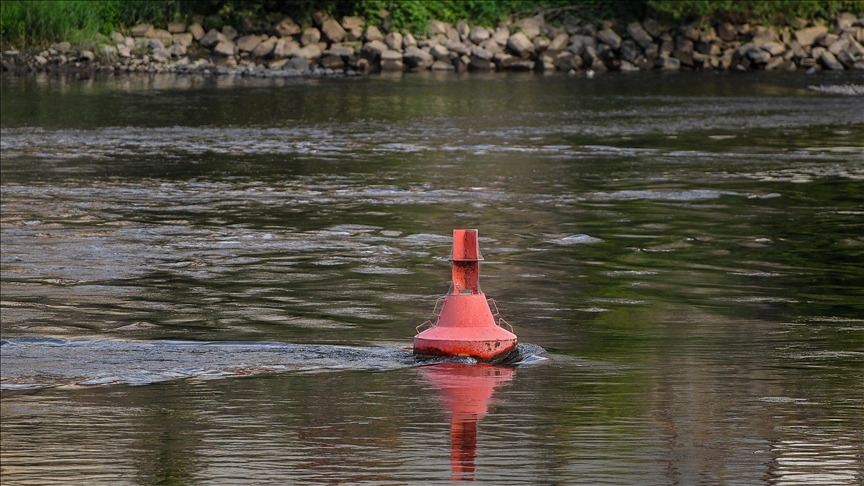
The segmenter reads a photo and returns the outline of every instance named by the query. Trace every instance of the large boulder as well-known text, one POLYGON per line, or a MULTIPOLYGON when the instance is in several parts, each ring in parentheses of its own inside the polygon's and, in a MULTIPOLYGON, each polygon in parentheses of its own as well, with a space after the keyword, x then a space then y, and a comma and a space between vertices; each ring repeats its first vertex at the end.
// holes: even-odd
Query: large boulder
POLYGON ((203 27, 198 23, 193 23, 188 27, 188 31, 193 37, 196 41, 200 41, 204 37, 205 33, 203 27))
POLYGON ((569 36, 565 31, 556 35, 548 45, 546 48, 548 51, 552 51, 557 52, 563 50, 566 46, 569 40, 569 36))
POLYGON ((799 30, 794 33, 795 39, 801 47, 808 47, 813 45, 817 38, 827 33, 826 27, 820 25, 800 30, 799 30))
POLYGON ((433 36, 441 34, 442 35, 446 34, 447 30, 447 25, 443 22, 436 20, 429 20, 428 25, 429 32, 433 36))
POLYGON ((335 19, 329 18, 323 22, 321 26, 321 32, 325 40, 330 43, 335 43, 342 42, 346 36, 346 31, 335 19))
POLYGON ((827 69, 837 71, 843 71, 844 67, 831 52, 826 50, 818 59, 821 64, 827 69))
POLYGON ((639 22, 634 22, 629 24, 627 28, 627 32, 639 46, 643 49, 647 48, 651 44, 653 43, 653 39, 645 30, 639 22))
POLYGON ((361 50, 361 54, 368 59, 376 59, 380 57, 382 53, 386 52, 388 50, 388 46, 380 40, 376 40, 364 44, 361 50))
POLYGON ((232 41, 236 38, 237 38, 239 34, 238 32, 233 26, 229 25, 225 25, 222 29, 222 33, 227 39, 232 41))
POLYGON ((381 32, 375 25, 367 27, 367 28, 364 34, 364 38, 366 42, 381 41, 383 42, 384 38, 383 34, 381 32))
POLYGON ((732 42, 738 39, 738 31, 732 23, 728 22, 722 22, 716 25, 717 34, 720 38, 722 40, 726 42, 732 42))
POLYGON ((239 38, 236 42, 237 47, 240 51, 245 52, 251 52, 263 42, 269 38, 265 35, 247 35, 239 38))
POLYGON ((381 68, 382 71, 402 71, 404 66, 403 61, 403 53, 389 49, 380 54, 381 68))
POLYGON ((542 14, 534 17, 524 19, 516 23, 515 27, 521 30, 528 39, 532 39, 540 34, 540 29, 545 23, 543 16, 542 14))
POLYGON ((255 57, 267 57, 272 55, 279 40, 276 36, 271 36, 252 50, 251 55, 255 57))
POLYGON ((219 43, 228 40, 222 33, 215 29, 210 29, 199 41, 199 43, 202 47, 210 49, 217 45, 219 43))
POLYGON ((148 24, 144 23, 145 24, 139 24, 131 28, 130 31, 131 36, 136 37, 147 37, 147 34, 153 31, 154 29, 152 24, 148 24))
POLYGON ((517 56, 521 58, 527 58, 534 53, 534 46, 524 32, 518 32, 512 35, 508 38, 507 45, 508 49, 517 56))
POLYGON ((312 27, 308 27, 303 33, 300 40, 301 45, 305 47, 313 44, 317 44, 321 38, 321 33, 318 28, 312 27))
POLYGON ((621 44, 621 37, 616 33, 610 29, 604 28, 597 33, 596 36, 599 41, 604 43, 608 45, 614 49, 618 49, 621 44))
POLYGON ((476 26, 471 29, 467 36, 469 41, 476 45, 479 45, 490 38, 491 36, 489 32, 486 28, 480 26, 476 26))
POLYGON ((292 37, 283 37, 278 40, 275 46, 272 54, 274 58, 294 57, 301 47, 292 37))
POLYGON ((444 46, 440 44, 435 44, 430 47, 430 54, 437 60, 446 62, 450 62, 449 55, 449 50, 444 46))
POLYGON ((187 48, 192 44, 194 38, 192 33, 185 32, 183 33, 177 33, 172 35, 172 40, 175 45, 181 45, 187 48))
POLYGON ((395 32, 390 32, 385 36, 384 43, 388 46, 390 50, 402 51, 402 45, 403 37, 401 33, 395 32))
POLYGON ((320 59, 322 55, 322 51, 318 44, 310 44, 299 49, 296 53, 296 57, 301 57, 305 59, 311 63, 320 59))
POLYGON ((300 33, 301 29, 299 25, 297 25, 291 17, 285 17, 273 26, 273 33, 278 37, 284 37, 293 36, 300 33))
POLYGON ((411 68, 424 69, 432 65, 435 59, 431 54, 415 46, 409 46, 404 50, 403 59, 404 64, 411 68))
POLYGON ((213 53, 224 56, 233 56, 236 46, 234 42, 228 39, 220 41, 213 49, 213 53))

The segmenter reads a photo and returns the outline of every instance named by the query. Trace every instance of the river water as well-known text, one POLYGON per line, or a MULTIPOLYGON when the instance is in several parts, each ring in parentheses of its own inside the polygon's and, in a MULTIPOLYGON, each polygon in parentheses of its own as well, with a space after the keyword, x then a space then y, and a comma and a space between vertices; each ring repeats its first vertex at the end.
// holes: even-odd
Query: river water
POLYGON ((497 484, 862 484, 864 472, 864 99, 808 92, 808 84, 862 84, 862 74, 808 76, 798 73, 603 75, 594 79, 514 74, 510 75, 412 75, 344 80, 278 80, 159 76, 77 80, 41 77, 2 78, 2 280, 2 374, 2 484, 445 484, 462 479, 497 484), (421 367, 410 354, 411 337, 449 287, 449 253, 453 228, 479 228, 482 255, 481 285, 525 344, 520 364, 494 367, 457 360, 421 367))

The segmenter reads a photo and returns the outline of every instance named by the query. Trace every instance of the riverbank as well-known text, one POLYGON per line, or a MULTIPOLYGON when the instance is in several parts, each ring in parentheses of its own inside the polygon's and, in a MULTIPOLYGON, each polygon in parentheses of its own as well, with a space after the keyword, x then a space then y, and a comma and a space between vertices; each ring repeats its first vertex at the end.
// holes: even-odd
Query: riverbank
POLYGON ((463 72, 524 71, 556 71, 592 75, 608 71, 634 72, 656 70, 783 70, 833 71, 864 70, 864 17, 842 12, 830 20, 798 21, 782 28, 721 20, 668 25, 649 19, 624 25, 570 21, 559 26, 546 22, 542 14, 491 28, 429 20, 426 34, 416 36, 409 32, 388 31, 385 17, 378 27, 362 17, 331 18, 321 11, 312 15, 312 25, 304 29, 289 16, 270 23, 250 22, 238 29, 211 17, 193 19, 192 23, 140 24, 124 32, 111 32, 109 44, 74 46, 68 42, 57 43, 40 51, 2 51, 2 71, 14 73, 43 72, 60 74, 101 72, 160 73, 200 73, 270 77, 321 76, 352 76, 384 72, 441 71, 463 72))

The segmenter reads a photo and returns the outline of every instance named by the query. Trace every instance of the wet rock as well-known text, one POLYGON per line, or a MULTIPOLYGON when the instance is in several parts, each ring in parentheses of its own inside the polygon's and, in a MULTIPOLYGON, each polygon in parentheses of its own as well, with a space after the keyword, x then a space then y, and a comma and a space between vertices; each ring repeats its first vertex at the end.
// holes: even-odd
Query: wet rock
POLYGON ((826 50, 818 59, 821 64, 827 69, 835 71, 842 71, 845 69, 844 67, 831 52, 826 50))
POLYGON ((666 56, 660 56, 657 60, 655 65, 659 68, 665 70, 680 70, 681 64, 679 60, 675 58, 666 56))
POLYGON ((525 59, 534 53, 534 46, 524 32, 517 32, 509 37, 507 43, 508 49, 517 56, 525 59))
POLYGON ((847 50, 842 50, 836 57, 838 62, 839 62, 847 69, 853 69, 856 61, 855 57, 847 50))
POLYGON ((476 26, 470 30, 467 37, 474 45, 479 45, 491 38, 490 32, 484 27, 476 26))
POLYGON ((153 24, 139 24, 135 26, 130 29, 130 34, 134 37, 148 37, 148 34, 153 31, 153 24))
POLYGON ((402 71, 404 66, 402 53, 398 51, 388 49, 380 54, 381 63, 381 71, 402 71))
POLYGON ((632 63, 636 58, 637 54, 637 50, 636 45, 634 41, 629 39, 621 43, 620 52, 621 58, 627 61, 632 63))
POLYGON ((384 38, 383 34, 380 31, 376 26, 368 26, 364 34, 364 39, 368 42, 379 41, 383 42, 384 38))
POLYGON ((272 36, 254 48, 251 52, 252 56, 261 58, 271 56, 279 39, 279 38, 272 36))
POLYGON ((228 57, 234 55, 235 48, 236 46, 234 42, 229 40, 221 40, 213 49, 214 54, 216 54, 228 57))
POLYGON ((794 33, 795 39, 801 47, 808 47, 813 45, 817 38, 827 33, 827 29, 821 25, 810 27, 810 28, 799 30, 794 33))
POLYGON ((309 71, 309 62, 306 58, 302 57, 294 57, 296 58, 289 59, 283 67, 283 69, 288 70, 293 70, 301 72, 305 72, 309 71))
POLYGON ((202 47, 210 49, 214 47, 221 42, 229 41, 222 33, 215 29, 212 29, 200 39, 199 43, 202 47))
POLYGON ((600 57, 595 48, 591 45, 587 45, 582 49, 581 56, 586 66, 592 67, 600 61, 600 57))
POLYGON ((627 26, 627 32, 639 46, 644 49, 648 46, 653 43, 653 39, 645 30, 642 25, 638 22, 633 22, 627 26))
POLYGON ((284 17, 278 22, 273 26, 272 33, 278 37, 287 37, 296 35, 300 33, 301 29, 299 25, 290 17, 284 17))
POLYGON ((563 51, 558 53, 553 60, 553 64, 558 70, 568 72, 566 71, 582 69, 583 63, 581 56, 575 55, 569 51, 563 51))
POLYGON ((618 49, 621 44, 621 37, 616 33, 610 29, 606 29, 604 28, 599 31, 596 36, 599 41, 604 43, 608 45, 614 49, 618 49))
POLYGON ((415 46, 409 46, 404 50, 403 57, 403 61, 409 68, 424 69, 432 65, 435 59, 431 54, 422 50, 415 46))
POLYGON ((325 40, 331 43, 335 43, 342 42, 346 36, 346 31, 335 19, 329 18, 321 24, 321 32, 325 40))
POLYGON ((319 64, 322 67, 326 69, 344 69, 345 65, 345 59, 341 56, 330 51, 325 51, 323 54, 319 64))
POLYGON ((769 53, 761 49, 754 47, 748 49, 746 54, 749 59, 755 64, 765 64, 771 57, 769 53))
POLYGON ((200 41, 205 35, 205 31, 201 25, 197 23, 193 23, 188 27, 188 31, 193 37, 196 41, 200 41))
POLYGON ((430 67, 431 70, 436 71, 455 71, 455 66, 450 62, 440 60, 436 60, 430 67))

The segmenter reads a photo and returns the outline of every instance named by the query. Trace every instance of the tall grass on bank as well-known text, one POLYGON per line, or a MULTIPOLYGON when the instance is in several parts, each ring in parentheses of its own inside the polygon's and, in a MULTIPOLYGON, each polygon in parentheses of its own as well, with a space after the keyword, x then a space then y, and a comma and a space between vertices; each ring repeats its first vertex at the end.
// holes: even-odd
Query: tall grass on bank
POLYGON ((124 25, 130 25, 140 21, 165 21, 179 12, 180 2, 171 0, 3 0, 0 3, 0 41, 4 45, 13 45, 24 48, 35 45, 61 41, 69 41, 75 43, 92 42, 98 38, 100 34, 107 34, 112 30, 124 25))
POLYGON ((542 13, 549 22, 556 23, 579 18, 583 21, 612 20, 624 23, 649 16, 663 20, 686 21, 699 19, 720 18, 736 21, 753 21, 772 24, 786 24, 798 17, 825 19, 843 10, 858 14, 864 12, 864 1, 860 0, 0 0, 0 45, 27 48, 65 40, 74 43, 93 43, 103 35, 142 22, 164 25, 168 20, 187 20, 195 16, 203 18, 218 16, 222 20, 208 25, 219 27, 223 22, 239 27, 244 17, 260 19, 290 16, 300 24, 310 25, 313 11, 322 10, 337 18, 346 15, 363 15, 369 24, 389 23, 394 29, 419 34, 426 32, 429 18, 454 23, 464 19, 473 25, 494 26, 508 18, 515 19, 542 13), (390 12, 387 21, 380 15, 382 11, 390 12))

